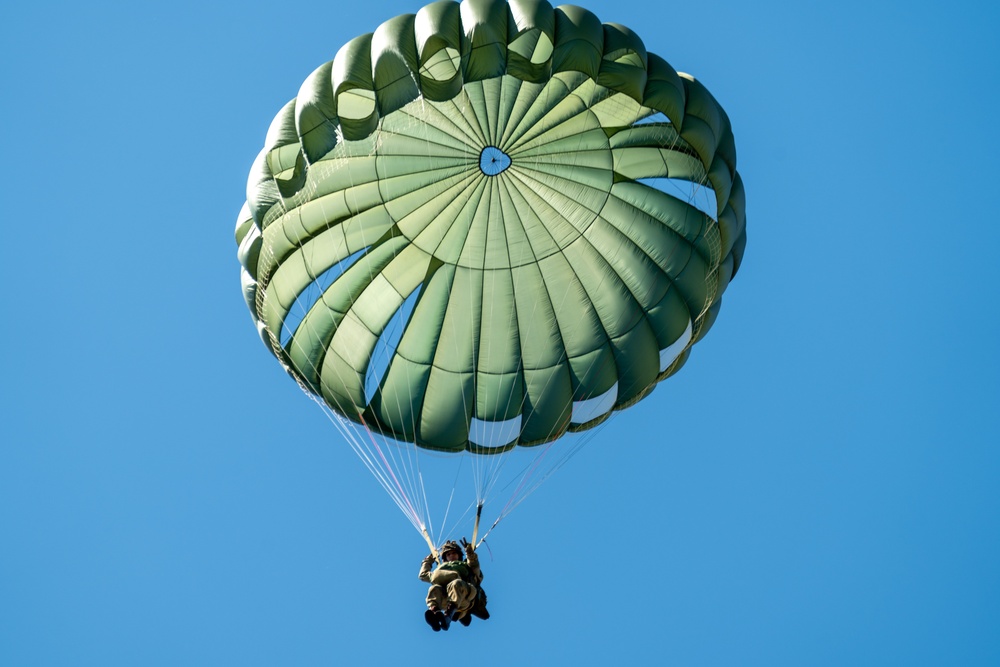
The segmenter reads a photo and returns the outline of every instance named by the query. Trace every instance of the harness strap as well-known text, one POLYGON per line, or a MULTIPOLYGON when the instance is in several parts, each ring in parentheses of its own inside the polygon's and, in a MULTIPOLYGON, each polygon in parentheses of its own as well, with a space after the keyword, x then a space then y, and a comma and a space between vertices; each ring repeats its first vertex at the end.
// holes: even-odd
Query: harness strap
POLYGON ((481 515, 483 507, 483 503, 481 502, 477 504, 477 509, 474 527, 471 544, 472 544, 474 549, 477 545, 477 539, 481 515))
POLYGON ((427 531, 426 528, 422 528, 421 532, 436 562, 442 562, 439 553, 427 531))

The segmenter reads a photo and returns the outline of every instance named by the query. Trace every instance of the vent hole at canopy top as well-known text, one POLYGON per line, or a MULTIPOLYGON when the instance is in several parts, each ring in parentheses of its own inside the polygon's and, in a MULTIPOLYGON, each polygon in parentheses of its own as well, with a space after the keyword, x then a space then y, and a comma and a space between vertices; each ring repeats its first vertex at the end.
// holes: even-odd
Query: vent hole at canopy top
POLYGON ((482 172, 488 176, 496 176, 508 168, 511 164, 511 158, 505 153, 498 148, 491 146, 487 146, 482 151, 480 157, 480 168, 482 172))

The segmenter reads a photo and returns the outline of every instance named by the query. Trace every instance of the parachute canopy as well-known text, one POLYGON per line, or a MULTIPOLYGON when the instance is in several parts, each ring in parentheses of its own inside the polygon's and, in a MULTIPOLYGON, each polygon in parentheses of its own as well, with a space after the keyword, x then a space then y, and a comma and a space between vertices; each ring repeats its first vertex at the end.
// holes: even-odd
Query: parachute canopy
POLYGON ((274 120, 250 174, 246 203, 235 227, 245 298, 266 346, 297 381, 337 414, 385 437, 433 450, 490 454, 551 441, 570 430, 588 429, 648 394, 657 383, 678 370, 718 314, 722 294, 739 267, 745 244, 744 196, 729 119, 704 86, 648 51, 635 33, 573 5, 555 8, 541 0, 439 2, 391 20, 345 44, 331 61, 318 68, 274 120))

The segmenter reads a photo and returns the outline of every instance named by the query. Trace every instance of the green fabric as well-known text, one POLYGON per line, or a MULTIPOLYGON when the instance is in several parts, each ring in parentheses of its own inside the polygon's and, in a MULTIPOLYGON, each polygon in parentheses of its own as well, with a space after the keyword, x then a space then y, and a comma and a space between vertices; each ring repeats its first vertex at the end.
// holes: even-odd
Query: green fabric
POLYGON ((544 442, 603 421, 610 409, 628 407, 680 367, 718 314, 723 292, 740 266, 745 243, 745 199, 728 117, 704 86, 646 50, 639 36, 623 26, 604 24, 583 8, 529 1, 435 2, 414 14, 397 17, 341 47, 333 60, 317 69, 275 119, 249 177, 247 202, 236 227, 244 295, 266 344, 288 371, 335 410, 382 433, 432 449, 489 453, 544 442), (644 179, 681 179, 711 189, 718 214, 714 217, 644 179), (386 338, 403 312, 406 322, 390 363, 381 363, 386 338), (482 170, 479 162, 487 146, 503 152, 493 173, 482 170), (372 372, 384 367, 376 391, 372 372), (400 310, 415 295, 412 311, 400 310), (340 271, 330 285, 322 277, 340 271))
POLYGON ((472 572, 468 565, 463 561, 449 561, 440 564, 437 569, 456 572, 463 580, 470 581, 472 580, 472 572))

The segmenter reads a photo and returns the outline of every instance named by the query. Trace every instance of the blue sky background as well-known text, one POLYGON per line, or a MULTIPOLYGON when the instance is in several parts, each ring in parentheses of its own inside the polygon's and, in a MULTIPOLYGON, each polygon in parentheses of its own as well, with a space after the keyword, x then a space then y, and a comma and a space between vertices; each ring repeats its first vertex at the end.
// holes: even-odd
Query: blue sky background
POLYGON ((419 9, 419 2, 8 3, 0 12, 2 239, 3 370, 0 376, 0 665, 386 665, 445 660, 476 664, 863 665, 1000 665, 1000 426, 1000 291, 997 286, 1000 51, 997 4, 983 2, 673 3, 598 0, 585 5, 605 21, 627 24, 659 55, 705 82, 732 118, 748 202, 749 244, 718 321, 681 373, 610 425, 496 530, 483 557, 493 619, 435 635, 422 621, 424 587, 415 577, 426 547, 323 416, 274 363, 255 334, 241 297, 232 231, 250 167, 273 115, 344 42, 397 14, 419 9))

